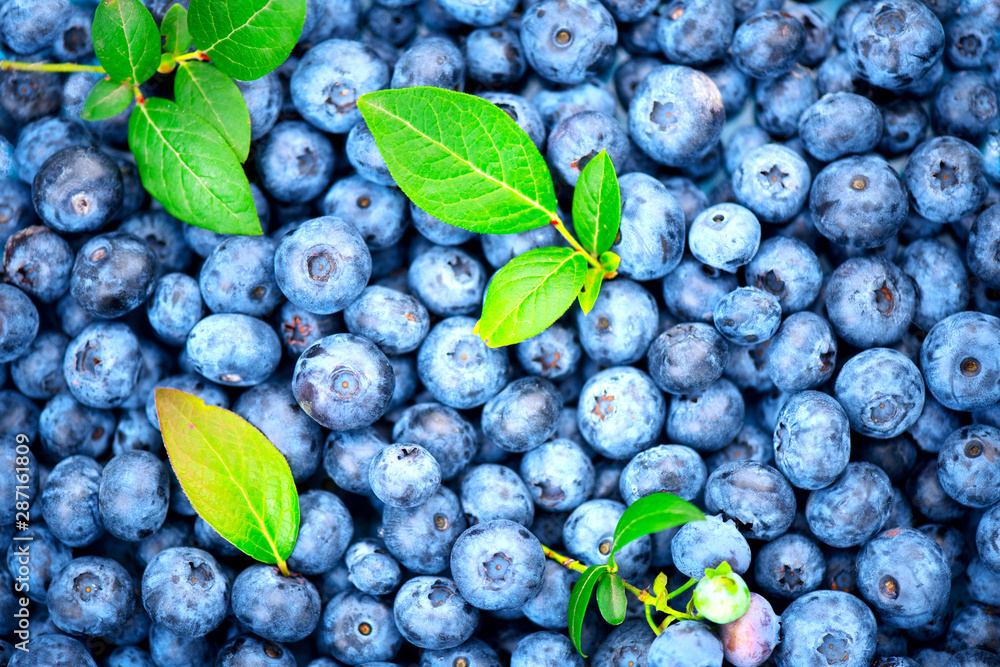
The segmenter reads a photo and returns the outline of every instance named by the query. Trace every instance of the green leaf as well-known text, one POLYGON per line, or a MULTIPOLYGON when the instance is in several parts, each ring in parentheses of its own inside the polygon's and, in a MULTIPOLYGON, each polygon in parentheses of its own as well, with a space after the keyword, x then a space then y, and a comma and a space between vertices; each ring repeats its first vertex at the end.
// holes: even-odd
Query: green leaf
POLYGON ((583 248, 595 257, 608 250, 614 242, 619 228, 621 213, 620 191, 613 164, 606 151, 602 150, 598 155, 590 160, 581 173, 574 191, 572 207, 574 229, 583 248))
POLYGON ((230 77, 224 74, 211 64, 200 62, 183 61, 179 63, 174 86, 174 95, 177 103, 200 116, 215 128, 227 141, 242 163, 248 158, 251 132, 249 113, 244 98, 239 89, 230 77))
POLYGON ((644 536, 659 532, 668 528, 685 524, 691 521, 704 520, 704 514, 694 505, 672 494, 661 492, 657 492, 639 499, 627 508, 616 526, 612 556, 629 543, 644 536))
POLYGON ((587 315, 593 307, 599 294, 605 271, 604 269, 588 265, 584 282, 582 289, 578 295, 578 300, 584 315, 587 315))
POLYGON ((625 588, 621 578, 614 574, 609 573, 601 578, 597 587, 596 596, 599 609, 603 617, 610 625, 620 625, 625 619, 627 608, 627 598, 625 588))
POLYGON ((668 577, 665 573, 661 572, 656 577, 653 584, 653 594, 658 598, 667 594, 668 577))
POLYGON ((587 610, 592 592, 599 579, 607 572, 607 564, 602 564, 588 567, 573 586, 568 607, 568 629, 570 638, 576 649, 583 657, 588 657, 582 653, 581 644, 581 637, 583 621, 587 610))
POLYGON ((160 63, 161 47, 160 36, 155 21, 147 8, 138 0, 100 0, 95 13, 92 25, 92 38, 95 52, 100 63, 112 79, 140 84, 154 75, 160 63))
POLYGON ((306 0, 190 0, 187 25, 195 46, 208 55, 221 71, 234 78, 244 81, 255 80, 271 72, 286 60, 300 37, 305 20, 306 0))
POLYGON ((164 39, 164 51, 174 55, 181 55, 188 51, 192 43, 192 39, 188 29, 188 12, 184 7, 178 4, 173 4, 166 13, 160 25, 160 34, 164 39))
POLYGON ((135 157, 143 185, 150 194, 162 203, 169 213, 186 222, 222 233, 257 235, 262 233, 247 179, 235 154, 222 136, 206 121, 173 102, 159 98, 150 98, 133 110, 129 125, 129 145, 135 157))
POLYGON ((485 295, 482 315, 474 330, 489 346, 495 347, 517 343, 538 334, 557 320, 571 305, 579 292, 585 277, 587 262, 583 255, 569 248, 551 247, 536 249, 520 255, 509 262, 494 275, 485 295))
POLYGON ((299 523, 298 495, 290 469, 283 455, 257 429, 233 412, 206 404, 200 398, 174 389, 158 388, 155 392, 156 409, 170 463, 187 497, 198 514, 228 541, 251 557, 262 562, 283 565, 295 545, 299 523))
POLYGON ((420 209, 446 223, 475 232, 498 234, 514 233, 540 227, 557 219, 555 193, 548 167, 531 140, 506 113, 487 100, 470 95, 437 88, 417 87, 367 93, 359 99, 358 106, 393 177, 400 188, 420 209))
POLYGON ((96 121, 112 117, 127 109, 133 96, 132 88, 128 83, 115 82, 108 79, 102 79, 97 82, 88 95, 80 112, 80 117, 85 120, 96 121))

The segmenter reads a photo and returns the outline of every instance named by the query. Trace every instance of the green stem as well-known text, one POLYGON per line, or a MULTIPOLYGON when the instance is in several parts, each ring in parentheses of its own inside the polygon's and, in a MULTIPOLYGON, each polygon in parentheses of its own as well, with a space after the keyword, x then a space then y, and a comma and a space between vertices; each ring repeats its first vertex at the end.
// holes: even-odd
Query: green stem
POLYGON ((103 67, 88 65, 81 65, 73 63, 32 63, 4 60, 0 60, 0 69, 9 71, 12 70, 62 73, 69 72, 83 72, 106 73, 103 67))
POLYGON ((285 560, 278 558, 277 566, 283 575, 287 577, 291 577, 291 573, 289 569, 285 560))
POLYGON ((699 581, 696 579, 692 578, 683 585, 674 591, 669 593, 667 596, 668 600, 672 599, 687 590, 699 581))
POLYGON ((180 62, 190 60, 196 60, 205 61, 210 60, 208 56, 199 50, 192 52, 173 57, 175 62, 180 62))
POLYGON ((598 269, 603 268, 597 258, 592 255, 585 250, 574 237, 565 226, 563 222, 559 218, 555 218, 550 222, 564 238, 568 241, 572 248, 581 253, 585 256, 589 264, 598 269))
POLYGON ((652 617, 652 612, 653 606, 649 604, 645 604, 645 615, 647 622, 657 636, 662 632, 654 621, 652 617))

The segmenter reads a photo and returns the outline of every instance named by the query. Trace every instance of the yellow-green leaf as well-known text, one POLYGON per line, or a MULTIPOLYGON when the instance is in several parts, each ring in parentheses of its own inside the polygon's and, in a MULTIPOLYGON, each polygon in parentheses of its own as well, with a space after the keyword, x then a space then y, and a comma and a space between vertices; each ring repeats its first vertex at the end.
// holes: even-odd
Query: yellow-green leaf
POLYGON ((626 509, 616 526, 612 556, 634 540, 676 526, 705 519, 703 512, 692 504, 672 494, 664 492, 657 492, 637 500, 626 509))
POLYGON ((584 315, 587 315, 593 307, 599 294, 605 271, 603 267, 599 268, 588 265, 584 283, 578 297, 579 303, 584 315))
POLYGON ((182 61, 178 65, 174 86, 174 94, 176 102, 183 107, 199 115, 216 129, 227 141, 242 163, 246 160, 249 152, 251 131, 249 112, 242 94, 231 78, 210 64, 196 61, 182 61))
POLYGON ((132 88, 128 83, 115 82, 108 79, 101 79, 94 85, 84 103, 80 113, 82 119, 90 121, 97 121, 112 117, 127 109, 133 96, 132 88))
POLYGON ((584 657, 588 657, 582 653, 581 644, 582 625, 589 603, 592 592, 599 579, 607 572, 608 568, 607 564, 602 564, 588 567, 573 586, 568 607, 568 630, 570 638, 575 648, 584 657))
POLYGON ((598 607, 603 617, 610 625, 620 625, 625 619, 627 608, 627 600, 626 591, 622 579, 609 571, 600 581, 597 587, 596 596, 598 603, 598 607))
POLYGON ((595 257, 608 250, 614 242, 619 228, 621 213, 621 206, 619 185, 612 162, 606 151, 602 150, 599 154, 590 160, 581 173, 574 191, 572 206, 574 229, 583 248, 595 257))
POLYGON ((666 594, 667 592, 668 579, 665 573, 661 572, 655 577, 653 585, 653 592, 654 596, 659 597, 666 594))
POLYGON ((157 388, 155 398, 158 418, 171 465, 187 497, 198 514, 223 537, 249 556, 259 561, 283 566, 295 544, 299 523, 298 497, 292 474, 285 458, 257 429, 233 412, 206 404, 200 398, 175 389, 157 388))
POLYGON ((161 45, 160 36, 155 21, 147 8, 138 0, 99 0, 92 24, 92 39, 96 56, 101 64, 112 79, 140 84, 154 75, 160 63, 161 45))
POLYGON ((193 42, 187 26, 187 11, 182 5, 174 4, 166 12, 160 26, 160 33, 164 40, 164 51, 174 55, 180 55, 187 52, 193 42))

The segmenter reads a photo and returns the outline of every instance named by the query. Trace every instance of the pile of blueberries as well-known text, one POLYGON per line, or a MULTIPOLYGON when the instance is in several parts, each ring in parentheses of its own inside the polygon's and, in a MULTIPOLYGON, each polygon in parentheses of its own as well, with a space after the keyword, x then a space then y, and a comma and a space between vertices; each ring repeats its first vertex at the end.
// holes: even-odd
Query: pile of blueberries
MULTIPOLYGON (((998 0, 853 0, 812 4, 771 0, 311 0, 301 40, 286 64, 263 79, 239 84, 250 112, 253 142, 248 171, 264 236, 225 236, 177 221, 146 195, 127 147, 127 113, 94 124, 80 121, 81 104, 100 74, 0 72, 0 484, 0 635, 0 664, 29 667, 644 667, 995 667, 1000 664, 1000 62, 998 0), (394 181, 354 103, 365 91, 431 85, 481 95, 508 113, 546 155, 564 211, 586 161, 606 149, 620 175, 623 217, 614 247, 622 265, 586 317, 577 306, 546 331, 514 347, 490 349, 472 332, 491 273, 522 252, 561 243, 552 226, 512 235, 479 235, 443 223, 412 205, 394 181), (238 414, 261 430, 287 459, 300 493, 301 524, 288 576, 246 557, 196 514, 168 464, 151 392, 174 387, 238 414), (617 557, 619 575, 642 589, 666 571, 672 589, 726 561, 753 591, 750 612, 730 625, 677 622, 656 636, 634 598, 623 626, 608 626, 593 608, 584 619, 581 658, 567 638, 567 602, 578 575, 543 556, 542 543, 588 565, 606 562, 619 516, 635 500, 662 490, 693 501, 708 519, 637 540, 617 557)), ((7 58, 92 63, 92 0, 0 1, 0 42, 7 58)), ((171 75, 157 75, 146 92, 170 96, 171 75)), ((158 20, 175 0, 144 0, 158 20)))

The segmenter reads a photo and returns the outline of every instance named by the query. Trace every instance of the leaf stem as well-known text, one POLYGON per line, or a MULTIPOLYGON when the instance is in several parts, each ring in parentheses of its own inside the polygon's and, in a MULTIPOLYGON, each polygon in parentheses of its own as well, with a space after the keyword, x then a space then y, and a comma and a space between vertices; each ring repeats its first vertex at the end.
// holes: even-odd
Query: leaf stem
POLYGON ((286 561, 280 558, 277 558, 277 566, 281 572, 285 577, 290 577, 292 576, 287 564, 286 561))
POLYGON ((181 55, 174 57, 174 61, 177 62, 192 60, 208 61, 210 59, 206 54, 199 50, 181 55))
POLYGON ((697 584, 698 580, 694 578, 690 578, 689 581, 674 591, 669 593, 666 598, 668 600, 672 599, 677 596, 681 594, 692 586, 697 584))
POLYGON ((592 255, 585 250, 569 231, 561 220, 557 217, 549 221, 557 230, 569 243, 573 249, 585 256, 589 264, 598 269, 603 268, 597 258, 592 255))
POLYGON ((85 65, 81 65, 73 63, 32 63, 4 60, 0 60, 0 69, 8 71, 12 70, 25 71, 50 72, 62 73, 69 72, 90 72, 106 74, 105 70, 102 66, 85 65))
POLYGON ((653 621, 652 614, 653 605, 647 603, 644 605, 645 611, 645 615, 647 622, 657 636, 659 635, 661 631, 657 624, 653 621))
POLYGON ((586 570, 586 566, 579 561, 569 558, 558 553, 543 544, 542 546, 544 554, 549 558, 557 562, 565 568, 577 572, 582 573, 586 570))

